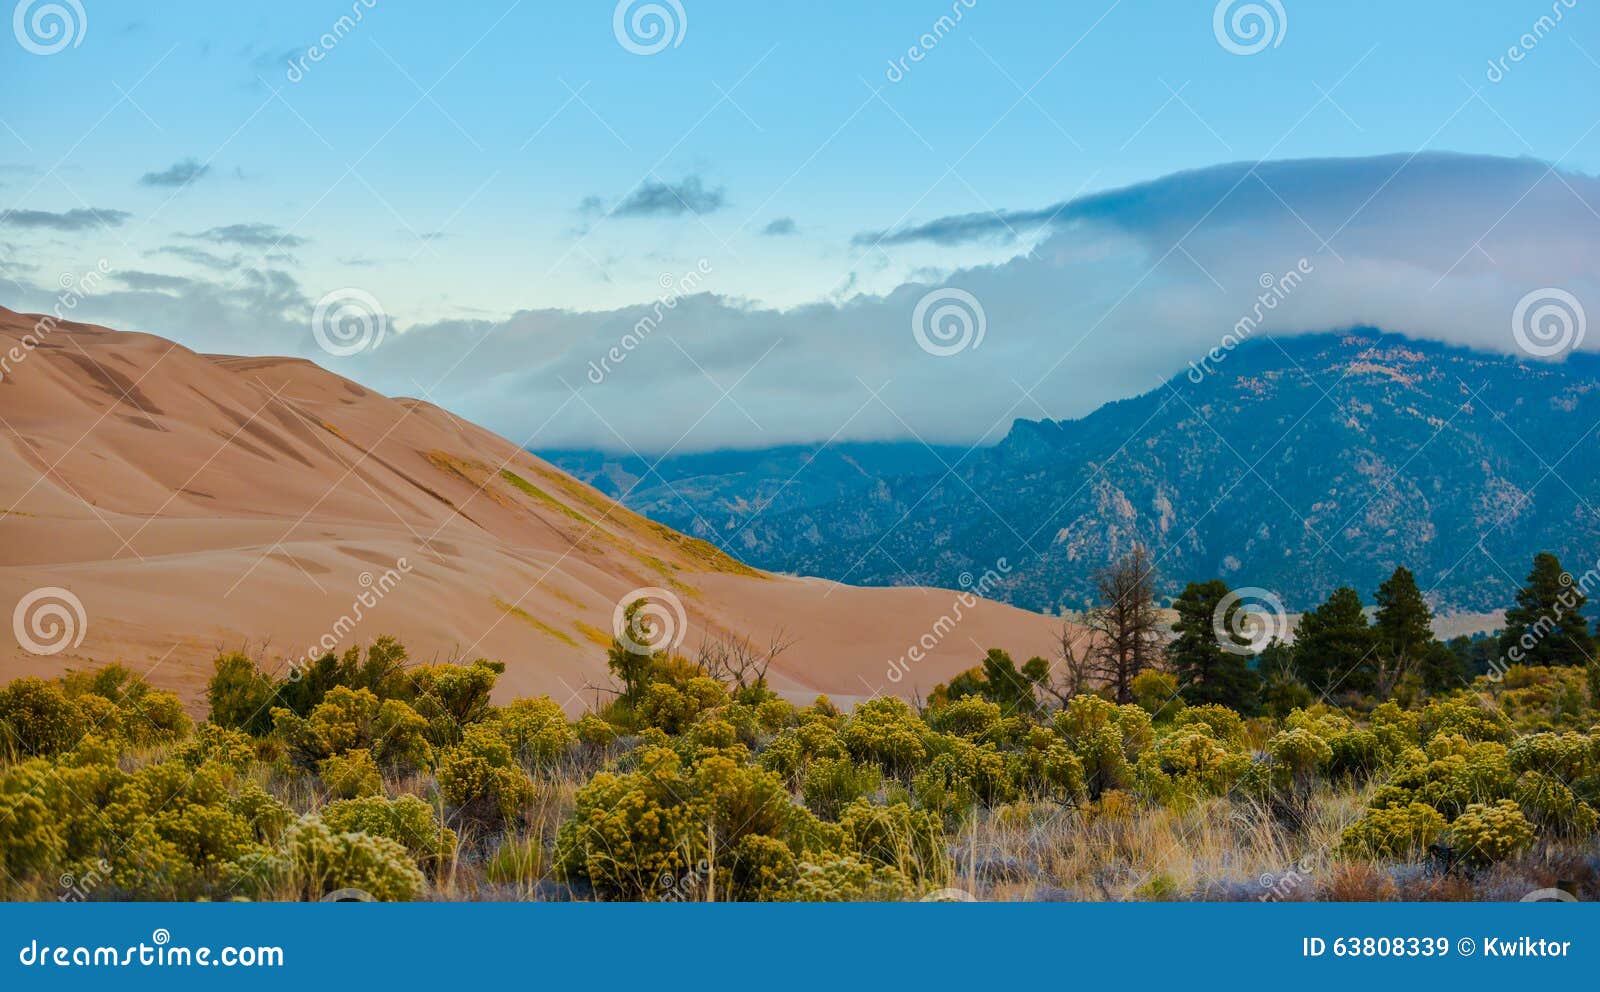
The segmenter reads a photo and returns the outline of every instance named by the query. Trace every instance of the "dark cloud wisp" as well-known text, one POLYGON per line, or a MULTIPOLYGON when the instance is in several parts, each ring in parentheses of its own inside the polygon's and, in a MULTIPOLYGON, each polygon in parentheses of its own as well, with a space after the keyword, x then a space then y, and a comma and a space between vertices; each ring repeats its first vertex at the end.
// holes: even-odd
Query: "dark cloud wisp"
POLYGON ((140 185, 172 188, 185 186, 204 176, 210 172, 211 167, 192 158, 187 158, 172 165, 160 172, 146 172, 139 181, 140 185))
POLYGON ((24 228, 76 232, 106 227, 122 226, 133 214, 118 210, 90 208, 74 208, 61 213, 36 210, 13 210, 0 215, 0 224, 24 228))

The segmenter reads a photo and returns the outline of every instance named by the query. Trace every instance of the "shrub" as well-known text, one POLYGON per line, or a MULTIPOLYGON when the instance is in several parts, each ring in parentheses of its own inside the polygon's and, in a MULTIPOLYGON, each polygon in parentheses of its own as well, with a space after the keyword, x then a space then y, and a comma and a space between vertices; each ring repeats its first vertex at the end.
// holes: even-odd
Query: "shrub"
POLYGON ((1533 828, 1514 801, 1501 800, 1491 805, 1473 803, 1451 824, 1452 849, 1464 860, 1475 865, 1488 865, 1509 859, 1530 847, 1534 834, 1533 828))
POLYGON ((988 740, 999 729, 1003 719, 1000 705, 978 696, 968 696, 928 712, 926 722, 933 730, 977 741, 988 740))
POLYGON ((742 838, 733 849, 727 884, 730 898, 740 901, 759 902, 785 901, 794 899, 798 865, 794 854, 786 844, 775 838, 752 833, 742 838))
POLYGON ((75 746, 90 728, 80 708, 66 694, 59 684, 34 677, 27 677, 13 681, 0 689, 0 747, 13 756, 46 756, 58 754, 75 746))
POLYGON ((575 728, 576 738, 585 745, 601 748, 607 748, 617 740, 616 730, 605 720, 591 713, 586 713, 579 720, 575 728))
POLYGON ((897 874, 917 884, 942 885, 951 877, 954 869, 945 848, 943 822, 929 811, 913 809, 903 802, 881 807, 863 800, 856 800, 847 806, 840 819, 850 846, 865 859, 895 870, 897 874))
POLYGON ((1597 815, 1595 810, 1557 777, 1538 771, 1529 770, 1522 773, 1515 785, 1515 800, 1526 816, 1540 829, 1562 837, 1586 837, 1597 829, 1597 815))
POLYGON ((1187 708, 1175 717, 1174 724, 1180 727, 1202 725, 1209 728, 1211 737, 1230 749, 1238 749, 1244 745, 1244 721, 1235 711, 1217 704, 1204 704, 1187 708))
POLYGON ((259 897, 277 896, 314 902, 341 890, 354 889, 378 901, 410 901, 422 896, 427 883, 403 846, 393 840, 357 832, 337 832, 316 816, 306 816, 289 828, 280 849, 240 858, 229 867, 235 887, 259 897))
POLYGON ((206 689, 210 707, 209 721, 225 728, 241 730, 254 736, 265 736, 273 727, 272 709, 276 702, 277 689, 272 679, 258 670, 254 662, 244 654, 235 653, 219 656, 214 663, 214 671, 206 689))
POLYGON ((805 861, 798 866, 792 893, 795 901, 820 902, 898 901, 908 898, 915 892, 912 883, 895 869, 852 855, 835 856, 805 861))
POLYGON ((430 745, 443 746, 460 742, 468 726, 486 719, 491 714, 490 695, 505 667, 503 663, 477 659, 469 665, 442 664, 419 666, 405 672, 405 698, 428 725, 427 737, 430 745))
POLYGON ((173 752, 175 758, 192 767, 197 767, 210 760, 239 772, 255 761, 257 754, 256 741, 244 732, 227 728, 208 722, 200 725, 193 735, 173 752))
POLYGON ((496 716, 502 733, 518 761, 530 766, 549 766, 560 760, 577 740, 577 736, 569 725, 561 707, 547 696, 520 699, 501 709, 496 716))
POLYGON ((903 779, 911 777, 928 755, 927 737, 928 729, 904 701, 893 697, 881 697, 864 702, 846 725, 840 737, 851 756, 857 760, 875 763, 888 774, 903 779))
POLYGON ((1130 685, 1135 703, 1149 713, 1153 721, 1160 722, 1170 720, 1185 708, 1186 703, 1179 694, 1176 678, 1170 674, 1154 669, 1147 669, 1135 676, 1130 685))
POLYGON ((370 751, 365 749, 358 749, 327 757, 320 762, 318 769, 324 786, 334 796, 343 800, 366 796, 381 796, 383 792, 382 777, 370 751))
POLYGON ((1267 750, 1271 762, 1273 783, 1277 788, 1292 788, 1298 791, 1306 790, 1314 775, 1331 761, 1333 752, 1328 742, 1305 727, 1280 732, 1268 741, 1267 750))
POLYGON ((333 831, 341 833, 361 833, 374 837, 386 838, 400 844, 426 870, 435 871, 452 858, 457 842, 455 833, 438 822, 432 806, 415 796, 406 795, 390 800, 379 796, 342 800, 330 804, 321 811, 322 820, 333 831))
POLYGON ((802 792, 804 804, 817 815, 830 820, 837 820, 844 807, 852 801, 873 794, 881 783, 881 774, 876 768, 858 766, 847 758, 824 758, 814 760, 805 771, 802 792))
POLYGON ((441 797, 465 819, 488 823, 512 821, 520 817, 522 810, 533 801, 534 784, 514 758, 509 745, 491 728, 481 725, 470 725, 465 731, 461 743, 442 752, 437 771, 437 779, 441 797))
POLYGON ((1369 810, 1362 818, 1342 832, 1340 850, 1345 854, 1359 857, 1405 859, 1423 851, 1442 834, 1446 826, 1445 818, 1432 807, 1420 802, 1413 802, 1406 805, 1369 810))

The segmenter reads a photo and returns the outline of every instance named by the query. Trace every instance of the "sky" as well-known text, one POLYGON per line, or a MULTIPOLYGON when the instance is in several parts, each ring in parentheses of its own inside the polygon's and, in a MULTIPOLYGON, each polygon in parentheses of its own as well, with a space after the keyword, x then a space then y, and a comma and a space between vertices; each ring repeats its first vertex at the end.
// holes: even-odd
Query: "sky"
POLYGON ((1582 306, 1599 307, 1600 15, 1582 0, 1383 3, 1292 0, 1017 2, 950 0, 773 5, 697 0, 416 4, 370 0, 236 4, 20 0, 0 52, 0 305, 48 312, 72 286, 73 316, 227 353, 302 355, 389 393, 426 397, 532 447, 592 446, 651 453, 837 439, 916 438, 953 444, 996 440, 1016 417, 1068 418, 1156 385, 1240 334, 1301 334, 1360 324, 1544 359, 1600 345, 1582 306))

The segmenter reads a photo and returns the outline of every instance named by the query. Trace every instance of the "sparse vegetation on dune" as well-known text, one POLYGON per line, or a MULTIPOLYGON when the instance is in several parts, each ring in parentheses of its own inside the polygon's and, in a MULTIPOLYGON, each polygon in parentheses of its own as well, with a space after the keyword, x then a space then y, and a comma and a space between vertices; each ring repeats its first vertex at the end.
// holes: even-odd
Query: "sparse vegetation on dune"
POLYGON ((1271 712, 1186 701, 1172 675, 1148 668, 1125 685, 1133 703, 1090 692, 1054 697, 1043 661, 1018 666, 999 650, 920 707, 881 697, 844 714, 824 698, 799 708, 768 690, 760 651, 703 651, 699 662, 614 642, 611 665, 623 688, 611 703, 574 721, 547 697, 490 704, 500 664, 410 666, 399 643, 382 637, 366 649, 325 657, 292 678, 275 678, 239 654, 217 659, 207 720, 195 726, 172 697, 117 666, 54 680, 20 679, 0 689, 0 887, 8 899, 318 899, 353 889, 377 899, 900 900, 964 893, 980 899, 1126 900, 1510 899, 1560 885, 1582 898, 1600 897, 1596 807, 1600 805, 1600 717, 1582 666, 1512 667, 1501 680, 1380 702, 1371 695, 1271 712))

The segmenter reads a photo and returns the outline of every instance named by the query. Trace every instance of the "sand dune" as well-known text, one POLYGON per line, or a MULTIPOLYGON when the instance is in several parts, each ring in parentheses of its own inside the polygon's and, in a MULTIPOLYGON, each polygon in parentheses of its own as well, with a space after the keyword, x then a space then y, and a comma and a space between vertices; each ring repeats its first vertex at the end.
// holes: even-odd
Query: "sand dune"
MULTIPOLYGON (((193 702, 200 697, 216 652, 243 647, 286 665, 320 642, 341 649, 388 632, 404 639, 416 660, 491 657, 508 665, 498 691, 506 697, 546 692, 574 709, 595 699, 585 685, 610 684, 604 665, 616 604, 641 587, 667 590, 685 608, 684 652, 707 636, 746 635, 763 644, 780 628, 794 640, 772 672, 776 689, 798 699, 825 692, 845 702, 888 691, 908 696, 976 663, 985 647, 1004 646, 1021 659, 1049 652, 1057 621, 997 603, 960 604, 958 592, 915 588, 867 589, 757 572, 698 542, 636 515, 513 444, 424 401, 387 398, 304 360, 200 355, 156 336, 63 322, 45 336, 33 334, 37 318, 0 310, 0 527, 0 606, 17 621, 13 608, 38 589, 60 586, 82 603, 84 620, 55 654, 31 653, 14 625, 0 639, 0 679, 121 660, 193 702), (892 677, 889 670, 919 641, 925 654, 892 677)), ((24 630, 35 647, 55 648, 61 641, 24 630)))

